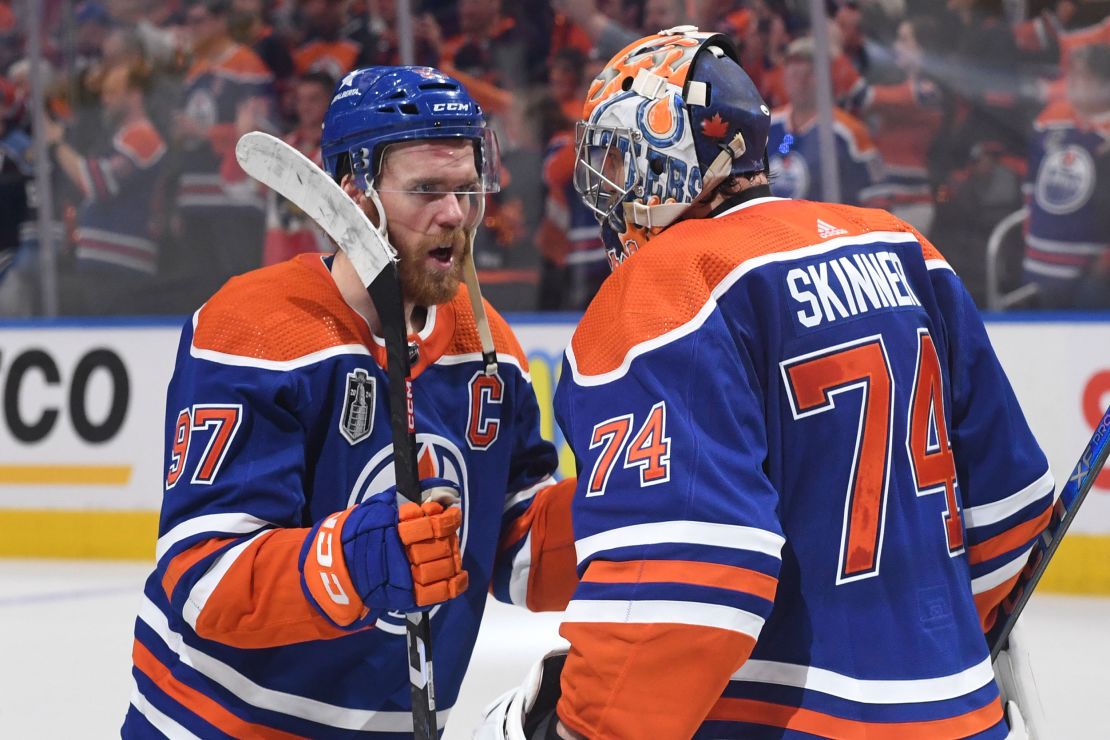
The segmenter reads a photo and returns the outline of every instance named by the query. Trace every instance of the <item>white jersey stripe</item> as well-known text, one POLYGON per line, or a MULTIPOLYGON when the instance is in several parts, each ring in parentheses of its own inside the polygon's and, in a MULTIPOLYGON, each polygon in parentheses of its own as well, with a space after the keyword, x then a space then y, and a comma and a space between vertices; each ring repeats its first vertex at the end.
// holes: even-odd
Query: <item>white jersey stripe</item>
POLYGON ((917 243, 917 237, 911 232, 876 231, 865 234, 840 237, 788 251, 758 256, 744 261, 730 272, 713 288, 707 301, 690 320, 659 336, 635 345, 628 350, 620 365, 613 370, 595 375, 584 374, 579 370, 573 350, 573 343, 566 349, 566 355, 575 383, 581 386, 595 386, 607 384, 624 376, 635 358, 683 338, 699 329, 716 309, 718 299, 746 274, 765 265, 816 256, 848 247, 876 244, 898 244, 917 243))
POLYGON ((160 560, 178 542, 201 533, 211 533, 213 537, 234 536, 253 533, 263 528, 275 526, 273 524, 245 513, 226 513, 199 516, 182 522, 158 539, 156 547, 156 562, 160 560))
POLYGON ((304 367, 336 357, 348 355, 356 355, 371 356, 370 350, 363 345, 337 345, 290 360, 276 361, 231 354, 198 348, 194 345, 189 346, 191 357, 224 365, 246 367, 283 372, 304 367))
POLYGON ((550 476, 546 476, 534 485, 526 489, 520 491, 507 498, 503 506, 503 512, 507 512, 512 508, 523 501, 531 499, 540 491, 555 484, 556 481, 550 476))
POLYGON ((635 624, 682 624, 723 629, 757 638, 764 623, 764 619, 748 611, 722 605, 682 601, 648 600, 640 601, 618 600, 574 600, 568 605, 563 618, 564 623, 581 622, 635 624))
POLYGON ((237 545, 221 555, 209 568, 207 572, 196 582, 190 591, 182 610, 185 621, 195 630, 198 617, 214 591, 219 585, 223 577, 243 552, 257 539, 262 535, 275 530, 264 530, 237 545))
POLYGON ((1012 560, 997 569, 972 580, 971 584, 973 594, 983 593, 1004 583, 1022 570, 1027 562, 1032 545, 1012 560))
MULTIPOLYGON (((440 365, 454 365, 470 363, 479 363, 483 362, 482 354, 478 352, 453 355, 444 355, 437 358, 433 364, 440 365)), ((519 359, 511 354, 501 353, 496 353, 497 363, 509 365, 516 368, 527 382, 531 385, 531 377, 529 373, 523 370, 519 359)))
MULTIPOLYGON (((341 729, 387 732, 412 732, 413 726, 411 712, 357 709, 327 703, 298 695, 266 688, 254 682, 228 665, 185 644, 180 634, 171 630, 165 616, 149 598, 144 597, 140 605, 139 619, 149 626, 179 658, 181 662, 231 692, 246 704, 263 709, 341 729)), ((451 708, 437 710, 437 724, 440 729, 445 726, 451 708)))
POLYGON ((759 552, 779 559, 784 541, 782 536, 769 531, 751 527, 698 521, 681 520, 677 521, 632 525, 606 531, 577 540, 575 544, 578 564, 582 563, 597 553, 622 547, 672 543, 685 543, 759 552))
POLYGON ((954 270, 946 260, 939 258, 935 258, 933 259, 929 259, 925 261, 927 270, 945 269, 954 273, 954 270))
POLYGON ((978 664, 956 674, 924 679, 890 680, 859 679, 829 670, 811 666, 749 659, 733 676, 731 680, 788 686, 828 694, 842 699, 869 704, 904 704, 943 701, 959 697, 985 686, 995 679, 989 657, 978 664))
POLYGON ((529 579, 532 562, 531 557, 531 531, 523 541, 512 561, 508 589, 511 602, 515 605, 525 607, 527 606, 527 596, 529 579))
POLYGON ((194 734, 152 705, 141 692, 134 682, 130 702, 133 707, 142 715, 161 733, 170 740, 198 740, 198 736, 194 734))
MULTIPOLYGON (((987 526, 1003 520, 1009 517, 1048 494, 1052 494, 1055 488, 1055 481, 1050 469, 1039 478, 1018 492, 998 501, 964 509, 964 521, 968 528, 987 526)), ((1059 491, 1052 497, 1054 503, 1059 491)))

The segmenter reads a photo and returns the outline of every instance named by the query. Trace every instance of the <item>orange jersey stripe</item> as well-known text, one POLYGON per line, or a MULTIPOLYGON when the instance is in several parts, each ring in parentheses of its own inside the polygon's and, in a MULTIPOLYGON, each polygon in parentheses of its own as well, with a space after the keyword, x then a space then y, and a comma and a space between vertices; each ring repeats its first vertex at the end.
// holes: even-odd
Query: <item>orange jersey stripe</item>
POLYGON ((172 600, 173 592, 180 578, 191 568, 201 560, 235 539, 233 538, 218 538, 201 542, 175 556, 166 568, 162 580, 163 590, 168 599, 172 600))
POLYGON ((721 588, 746 592, 773 602, 779 580, 766 574, 740 567, 720 564, 689 561, 673 561, 638 560, 621 562, 603 561, 592 561, 581 579, 585 582, 618 583, 647 583, 670 582, 721 588))
POLYGON ((750 636, 726 630, 699 626, 664 624, 611 624, 563 623, 559 633, 572 643, 561 677, 562 694, 558 706, 558 715, 568 726, 590 738, 675 738, 692 736, 727 686, 731 676, 747 659, 756 641, 750 636), (698 655, 698 660, 689 660, 690 655, 698 655))
POLYGON ((134 665, 164 692, 184 707, 223 732, 233 737, 248 737, 266 740, 293 740, 299 736, 241 719, 214 700, 195 689, 179 681, 166 666, 157 659, 146 647, 136 640, 134 644, 133 655, 134 665))
POLYGON ((974 595, 974 600, 984 634, 993 627, 996 617, 996 610, 1015 585, 1021 574, 1018 573, 1003 583, 987 591, 974 595))
POLYGON ((202 637, 243 648, 264 648, 322 639, 331 639, 352 633, 332 625, 306 598, 302 590, 298 560, 307 530, 303 529, 272 530, 259 536, 239 556, 214 589, 196 620, 195 632, 202 637))
POLYGON ((531 516, 531 566, 529 572, 526 605, 530 611, 561 611, 566 609, 578 583, 575 544, 571 515, 571 510, 577 479, 568 478, 538 492, 529 512, 531 516))
POLYGON ((964 714, 944 719, 927 721, 892 723, 866 722, 846 719, 807 709, 745 699, 721 698, 705 719, 745 722, 783 728, 824 737, 834 737, 846 740, 877 738, 905 740, 928 740, 965 737, 987 730, 997 724, 1003 718, 1000 700, 996 698, 988 705, 964 714))
POLYGON ((713 290, 731 273, 748 260, 773 254, 780 254, 820 243, 814 226, 819 218, 846 230, 846 237, 881 231, 912 233, 921 245, 924 260, 941 259, 939 251, 913 227, 885 211, 803 201, 786 200, 758 205, 715 219, 693 219, 677 223, 653 239, 646 248, 633 255, 602 286, 575 333, 571 344, 581 374, 598 375, 617 369, 633 347, 656 338, 692 320, 709 301, 713 290))
POLYGON ((1022 546, 1026 544, 1047 527, 1053 512, 1050 506, 1038 517, 988 539, 979 544, 970 546, 968 554, 970 564, 979 564, 1022 546))
POLYGON ((995 726, 1002 717, 1002 704, 997 698, 984 707, 946 719, 930 720, 919 722, 863 722, 838 717, 822 712, 763 701, 722 698, 705 719, 755 723, 815 734, 820 737, 852 739, 887 738, 902 740, 931 740, 935 738, 964 738, 995 726))

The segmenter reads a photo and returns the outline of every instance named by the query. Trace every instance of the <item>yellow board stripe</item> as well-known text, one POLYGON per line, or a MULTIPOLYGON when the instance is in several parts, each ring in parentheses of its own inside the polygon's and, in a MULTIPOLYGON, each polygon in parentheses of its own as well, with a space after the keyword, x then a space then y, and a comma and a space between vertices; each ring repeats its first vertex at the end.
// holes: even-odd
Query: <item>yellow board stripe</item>
POLYGON ((159 513, 148 511, 90 511, 6 509, 0 511, 0 557, 80 558, 153 561, 158 529, 159 513))
POLYGON ((0 485, 10 484, 17 485, 100 485, 123 486, 129 484, 132 473, 132 465, 76 465, 50 464, 48 465, 0 465, 0 485))
MULTIPOLYGON (((158 527, 158 513, 149 511, 53 510, 0 509, 0 557, 84 558, 95 559, 153 560, 158 527)), ((1065 538, 1038 588, 1059 593, 1110 595, 1110 535, 1091 535, 1072 533, 1065 538)))

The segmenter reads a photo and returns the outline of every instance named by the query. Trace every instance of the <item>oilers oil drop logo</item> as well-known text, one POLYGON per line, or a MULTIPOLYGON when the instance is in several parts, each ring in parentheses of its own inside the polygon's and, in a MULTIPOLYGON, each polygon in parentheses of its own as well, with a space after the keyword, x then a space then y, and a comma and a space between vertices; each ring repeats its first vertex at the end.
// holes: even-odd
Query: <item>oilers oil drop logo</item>
MULTIPOLYGON (((447 479, 458 485, 461 494, 462 523, 459 534, 460 552, 465 555, 468 537, 469 505, 468 475, 463 456, 458 447, 447 438, 434 434, 418 433, 416 437, 419 473, 420 478, 436 477, 447 479)), ((393 447, 389 446, 376 454, 364 467, 353 488, 347 506, 352 506, 396 484, 393 462, 393 447)), ((376 628, 391 634, 403 635, 405 631, 405 622, 403 614, 391 611, 377 620, 376 628)), ((429 614, 433 618, 441 606, 435 606, 429 614)))

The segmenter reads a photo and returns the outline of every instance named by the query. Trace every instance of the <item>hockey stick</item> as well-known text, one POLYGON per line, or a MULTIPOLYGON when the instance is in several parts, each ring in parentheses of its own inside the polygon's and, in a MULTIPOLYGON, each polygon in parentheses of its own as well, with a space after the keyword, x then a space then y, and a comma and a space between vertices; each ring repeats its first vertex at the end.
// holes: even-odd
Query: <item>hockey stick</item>
POLYGON ((1085 498, 1099 474, 1110 452, 1110 408, 1108 406, 1068 480, 1065 484, 1054 507, 1050 523, 1034 542, 1027 565, 1011 592, 1002 602, 1003 618, 998 619, 986 635, 992 661, 1006 648, 1009 635, 1085 498))
MULTIPOLYGON (((407 330, 396 266, 396 253, 358 205, 320 168, 282 140, 261 132, 250 132, 241 137, 236 147, 236 159, 247 174, 275 191, 301 209, 321 227, 346 254, 368 292, 380 319, 386 347, 391 431, 394 448, 394 467, 398 492, 419 505, 421 497, 417 463, 407 330)), ((425 611, 406 614, 406 625, 414 734, 416 740, 432 740, 438 736, 433 679, 430 622, 425 611)))

